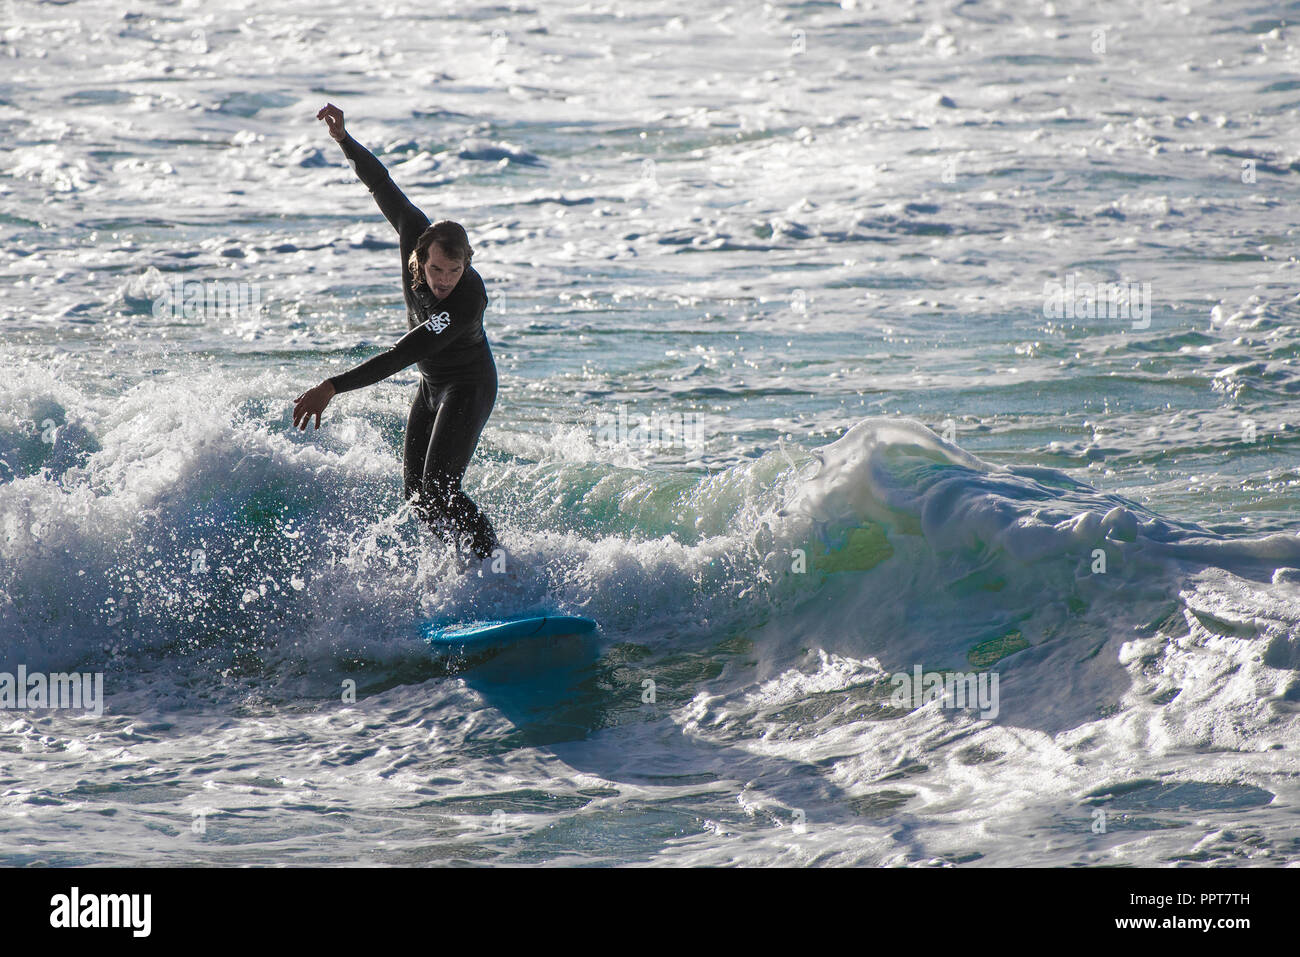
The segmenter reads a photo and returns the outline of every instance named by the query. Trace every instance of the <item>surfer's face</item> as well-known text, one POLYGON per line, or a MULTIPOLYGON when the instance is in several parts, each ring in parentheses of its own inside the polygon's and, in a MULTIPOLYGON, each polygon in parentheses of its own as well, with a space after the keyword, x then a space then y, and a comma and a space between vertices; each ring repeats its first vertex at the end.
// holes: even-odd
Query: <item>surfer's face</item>
POLYGON ((438 299, 445 298, 457 284, 464 270, 464 265, 462 261, 451 259, 444 254, 436 241, 428 247, 424 265, 424 277, 429 288, 438 299))

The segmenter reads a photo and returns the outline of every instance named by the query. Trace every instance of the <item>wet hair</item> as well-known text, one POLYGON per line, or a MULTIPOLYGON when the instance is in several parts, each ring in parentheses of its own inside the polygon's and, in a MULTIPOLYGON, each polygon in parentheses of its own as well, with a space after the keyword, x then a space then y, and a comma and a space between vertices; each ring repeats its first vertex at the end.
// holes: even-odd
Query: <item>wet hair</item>
POLYGON ((443 220, 428 226, 420 236, 409 257, 408 266, 412 274, 412 289, 417 290, 426 285, 423 268, 426 261, 429 247, 436 242, 444 255, 453 260, 461 260, 463 267, 469 267, 473 253, 466 231, 459 223, 443 220))

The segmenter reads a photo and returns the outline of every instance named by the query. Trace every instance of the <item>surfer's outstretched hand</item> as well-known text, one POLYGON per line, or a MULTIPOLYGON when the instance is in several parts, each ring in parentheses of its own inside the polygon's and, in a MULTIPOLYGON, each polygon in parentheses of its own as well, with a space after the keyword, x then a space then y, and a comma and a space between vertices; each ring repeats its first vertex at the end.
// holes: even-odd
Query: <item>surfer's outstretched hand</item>
POLYGON ((344 128, 344 116, 342 110, 328 102, 317 114, 317 120, 324 120, 327 125, 329 133, 336 141, 341 142, 347 135, 344 128))
POLYGON ((298 396, 295 401, 293 423, 300 431, 304 431, 313 415, 315 416, 315 428, 320 429, 320 416, 336 392, 333 387, 327 379, 319 385, 298 396))

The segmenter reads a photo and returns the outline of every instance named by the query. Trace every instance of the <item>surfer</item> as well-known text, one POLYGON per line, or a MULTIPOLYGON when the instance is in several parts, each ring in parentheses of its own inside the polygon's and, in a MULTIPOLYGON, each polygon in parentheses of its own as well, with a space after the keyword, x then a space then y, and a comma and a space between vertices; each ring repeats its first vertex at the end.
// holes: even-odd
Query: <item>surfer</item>
POLYGON ((496 366, 481 322, 488 300, 483 280, 471 266, 472 250, 463 226, 445 219, 434 224, 397 189, 384 165, 345 131, 342 110, 328 103, 317 113, 363 183, 367 186, 384 216, 398 233, 408 333, 391 348, 301 394, 295 401, 293 425, 304 431, 313 415, 318 430, 321 415, 334 395, 374 384, 417 362, 421 381, 409 414, 403 452, 404 494, 417 514, 449 543, 467 535, 473 552, 483 560, 499 546, 490 521, 460 487, 463 477, 495 401, 498 383, 496 366))

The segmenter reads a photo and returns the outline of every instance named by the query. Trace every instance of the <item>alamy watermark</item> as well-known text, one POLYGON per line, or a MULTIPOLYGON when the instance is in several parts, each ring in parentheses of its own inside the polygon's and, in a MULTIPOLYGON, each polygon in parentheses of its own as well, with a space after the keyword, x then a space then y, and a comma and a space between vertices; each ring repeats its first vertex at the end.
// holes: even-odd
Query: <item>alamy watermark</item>
POLYGON ((252 319, 260 316, 262 305, 259 283, 234 280, 212 280, 202 281, 175 276, 170 283, 161 283, 154 288, 152 313, 155 319, 252 319))
POLYGON ((81 892, 79 886, 72 886, 68 894, 55 894, 50 900, 51 911, 49 921, 51 927, 68 929, 87 928, 129 928, 135 938, 150 937, 152 895, 147 893, 98 894, 81 892))
POLYGON ((980 717, 989 720, 996 718, 1000 710, 999 697, 999 674, 986 672, 923 672, 920 665, 915 665, 911 674, 904 672, 892 675, 889 682, 895 687, 890 698, 890 706, 900 709, 915 709, 938 699, 944 708, 974 708, 980 710, 980 717))
POLYGON ((17 674, 0 671, 0 709, 24 710, 29 709, 69 709, 93 711, 96 716, 103 715, 103 673, 54 673, 28 672, 25 665, 18 665, 17 674))
POLYGON ((693 412, 651 413, 647 415, 629 414, 626 405, 619 405, 616 413, 597 412, 595 429, 596 443, 601 446, 622 446, 646 448, 701 447, 704 443, 704 430, 700 414, 693 412))
POLYGON ((1098 283, 1077 280, 1077 273, 1068 273, 1063 284, 1052 280, 1045 281, 1043 287, 1043 314, 1045 318, 1110 318, 1131 319, 1133 329, 1145 329, 1150 326, 1152 291, 1152 282, 1134 282, 1098 283))

